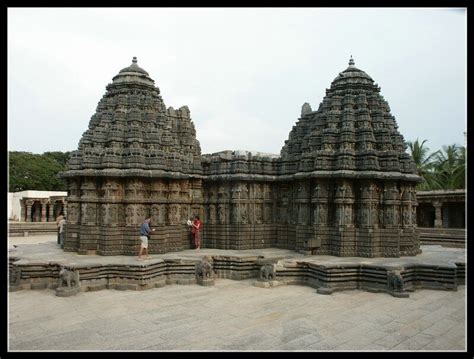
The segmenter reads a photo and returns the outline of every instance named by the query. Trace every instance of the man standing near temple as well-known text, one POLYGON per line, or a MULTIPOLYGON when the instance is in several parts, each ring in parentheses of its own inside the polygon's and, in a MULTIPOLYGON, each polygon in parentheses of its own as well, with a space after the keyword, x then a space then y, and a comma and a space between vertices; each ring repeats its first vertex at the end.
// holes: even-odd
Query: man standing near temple
POLYGON ((149 234, 151 231, 155 231, 155 229, 150 229, 149 225, 151 218, 146 218, 140 227, 140 237, 141 243, 138 258, 140 260, 144 259, 142 257, 144 251, 146 253, 145 258, 146 259, 152 258, 150 257, 148 253, 148 246, 149 234))

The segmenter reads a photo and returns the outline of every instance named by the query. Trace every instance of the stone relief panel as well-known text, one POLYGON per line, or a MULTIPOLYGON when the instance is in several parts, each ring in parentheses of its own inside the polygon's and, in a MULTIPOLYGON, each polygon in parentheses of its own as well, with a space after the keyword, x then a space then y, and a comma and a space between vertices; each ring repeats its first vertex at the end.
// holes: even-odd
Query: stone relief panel
POLYGON ((80 206, 78 203, 68 203, 67 206, 67 210, 68 214, 67 221, 72 224, 76 224, 79 222, 80 206))
POLYGON ((216 224, 217 220, 216 207, 215 205, 209 205, 208 210, 208 218, 209 224, 213 224, 212 225, 216 224))

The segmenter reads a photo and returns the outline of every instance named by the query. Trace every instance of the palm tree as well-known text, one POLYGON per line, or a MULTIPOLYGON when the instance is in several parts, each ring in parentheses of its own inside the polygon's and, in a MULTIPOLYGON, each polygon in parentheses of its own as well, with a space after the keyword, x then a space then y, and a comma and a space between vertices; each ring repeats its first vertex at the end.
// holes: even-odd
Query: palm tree
POLYGON ((420 144, 418 137, 415 142, 408 141, 407 144, 410 150, 413 159, 418 170, 418 174, 425 180, 416 187, 420 190, 426 190, 441 189, 442 187, 438 180, 435 169, 436 169, 433 163, 433 159, 437 156, 438 151, 428 155, 429 149, 428 147, 424 145, 427 140, 423 140, 420 144))
POLYGON ((443 189, 454 189, 465 188, 465 175, 466 151, 465 147, 454 144, 455 145, 443 146, 443 151, 438 151, 435 157, 434 165, 441 185, 443 189))

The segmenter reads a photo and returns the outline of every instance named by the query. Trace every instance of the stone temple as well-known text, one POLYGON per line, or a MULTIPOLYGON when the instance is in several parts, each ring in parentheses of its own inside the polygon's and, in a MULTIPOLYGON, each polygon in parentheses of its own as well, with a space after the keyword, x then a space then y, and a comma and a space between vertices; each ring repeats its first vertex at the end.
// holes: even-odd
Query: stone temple
POLYGON ((139 242, 138 227, 146 216, 152 217, 152 227, 158 228, 149 241, 149 253, 162 253, 192 248, 186 220, 198 213, 204 223, 202 247, 239 250, 271 247, 338 256, 381 257, 413 256, 421 253, 416 224, 416 185, 421 179, 411 158, 386 100, 380 94, 380 88, 369 75, 355 67, 352 57, 348 67, 336 76, 318 108, 314 110, 306 102, 279 156, 243 151, 225 151, 212 154, 202 154, 188 107, 166 108, 158 88, 147 72, 138 66, 135 57, 131 65, 121 70, 108 86, 76 150, 72 153, 67 169, 62 175, 68 182, 67 212, 68 218, 65 250, 86 254, 113 255, 136 255, 139 242))

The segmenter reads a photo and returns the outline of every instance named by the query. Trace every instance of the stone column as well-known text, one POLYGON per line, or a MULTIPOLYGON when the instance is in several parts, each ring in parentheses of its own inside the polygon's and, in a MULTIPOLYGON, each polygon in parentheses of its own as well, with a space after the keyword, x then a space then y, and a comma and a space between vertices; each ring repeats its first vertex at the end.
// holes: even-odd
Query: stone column
POLYGON ((31 214, 32 206, 34 202, 29 200, 26 200, 26 222, 31 222, 31 214))
POLYGON ((46 210, 47 200, 42 200, 41 203, 41 222, 46 222, 46 210))
POLYGON ((450 220, 449 222, 450 216, 450 211, 448 207, 444 207, 443 209, 442 207, 442 215, 443 227, 446 228, 450 228, 450 220))
POLYGON ((53 204, 49 203, 48 212, 47 211, 47 216, 49 220, 49 222, 55 221, 55 218, 53 218, 53 204))
POLYGON ((434 227, 437 228, 442 228, 442 215, 441 211, 442 203, 437 201, 438 202, 433 202, 433 206, 435 207, 435 216, 434 227))
POLYGON ((67 206, 64 200, 63 200, 62 204, 63 214, 67 219, 67 206))
POLYGON ((25 202, 22 198, 22 200, 20 200, 21 212, 19 220, 21 222, 25 221, 26 209, 25 202))

